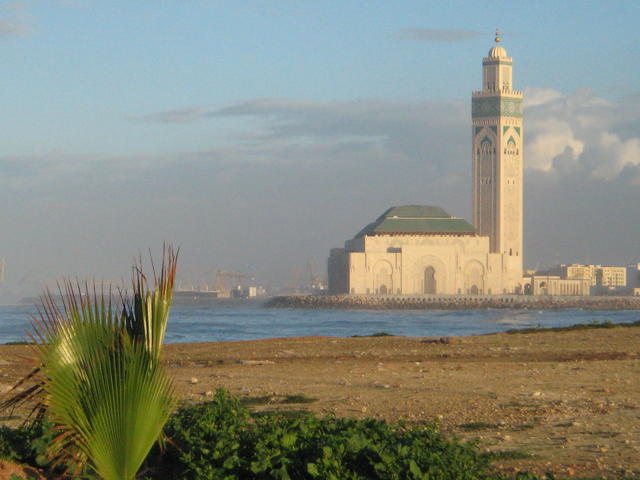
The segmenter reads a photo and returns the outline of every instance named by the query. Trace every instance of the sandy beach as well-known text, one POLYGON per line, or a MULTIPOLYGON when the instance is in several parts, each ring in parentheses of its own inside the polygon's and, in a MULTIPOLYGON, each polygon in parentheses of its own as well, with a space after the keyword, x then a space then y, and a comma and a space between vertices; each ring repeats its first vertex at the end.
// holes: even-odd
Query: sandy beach
MULTIPOLYGON (((372 337, 356 338, 313 337, 239 342, 171 344, 165 349, 165 358, 182 399, 191 402, 206 401, 218 387, 224 387, 236 395, 251 399, 255 409, 304 409, 317 413, 361 418, 372 417, 389 420, 435 421, 449 434, 477 440, 481 448, 503 453, 496 466, 506 472, 529 470, 537 473, 552 472, 560 476, 616 475, 640 471, 640 327, 613 328, 445 338, 372 337)), ((23 345, 0 346, 0 382, 3 390, 28 371, 29 348, 23 345)), ((3 416, 3 422, 16 422, 3 416)))

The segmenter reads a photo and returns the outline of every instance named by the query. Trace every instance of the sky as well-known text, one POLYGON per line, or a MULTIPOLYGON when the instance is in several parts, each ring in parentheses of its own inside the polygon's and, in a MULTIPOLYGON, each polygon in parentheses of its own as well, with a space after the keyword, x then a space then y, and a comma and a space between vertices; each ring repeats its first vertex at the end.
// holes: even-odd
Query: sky
POLYGON ((471 148, 470 95, 481 87, 481 61, 493 43, 495 27, 502 29, 502 44, 514 61, 514 86, 525 93, 525 266, 540 269, 561 262, 624 264, 640 261, 640 49, 637 37, 640 1, 439 2, 421 1, 167 0, 146 1, 26 0, 0 2, 0 55, 4 71, 0 84, 0 256, 6 263, 0 298, 7 301, 31 294, 65 276, 113 281, 127 278, 133 257, 170 241, 181 248, 180 279, 198 281, 217 269, 245 271, 266 286, 290 284, 293 270, 312 261, 317 272, 325 272, 329 248, 338 247, 393 204, 438 204, 454 215, 470 219, 471 148))

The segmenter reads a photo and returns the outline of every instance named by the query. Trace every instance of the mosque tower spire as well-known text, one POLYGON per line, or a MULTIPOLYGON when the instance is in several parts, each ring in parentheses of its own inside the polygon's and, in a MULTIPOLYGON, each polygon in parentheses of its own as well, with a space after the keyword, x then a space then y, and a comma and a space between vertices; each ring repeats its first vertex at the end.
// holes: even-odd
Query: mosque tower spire
POLYGON ((512 60, 502 46, 500 32, 496 28, 495 43, 483 60, 482 90, 472 93, 472 184, 473 221, 478 235, 490 236, 490 251, 512 257, 509 261, 519 265, 522 272, 523 246, 523 127, 522 92, 513 90, 512 60))

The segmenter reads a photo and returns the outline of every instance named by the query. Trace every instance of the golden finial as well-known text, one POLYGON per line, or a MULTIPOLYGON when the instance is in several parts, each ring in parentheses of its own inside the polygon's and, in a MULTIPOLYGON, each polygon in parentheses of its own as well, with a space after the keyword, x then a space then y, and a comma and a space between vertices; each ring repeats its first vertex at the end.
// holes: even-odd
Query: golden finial
POLYGON ((500 43, 501 42, 500 33, 498 28, 496 28, 495 38, 495 42, 498 43, 500 43))

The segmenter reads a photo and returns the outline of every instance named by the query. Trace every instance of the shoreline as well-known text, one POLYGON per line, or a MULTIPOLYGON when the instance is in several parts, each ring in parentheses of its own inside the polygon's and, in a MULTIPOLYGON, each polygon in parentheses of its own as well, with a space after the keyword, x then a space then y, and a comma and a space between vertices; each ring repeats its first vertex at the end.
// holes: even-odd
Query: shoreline
POLYGON ((640 310, 640 297, 626 296, 598 296, 576 297, 508 295, 498 296, 470 296, 448 295, 424 296, 386 296, 340 295, 289 295, 272 297, 264 304, 264 308, 323 309, 386 310, 476 310, 499 309, 530 310, 590 310, 597 311, 610 310, 640 310))

